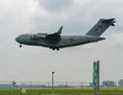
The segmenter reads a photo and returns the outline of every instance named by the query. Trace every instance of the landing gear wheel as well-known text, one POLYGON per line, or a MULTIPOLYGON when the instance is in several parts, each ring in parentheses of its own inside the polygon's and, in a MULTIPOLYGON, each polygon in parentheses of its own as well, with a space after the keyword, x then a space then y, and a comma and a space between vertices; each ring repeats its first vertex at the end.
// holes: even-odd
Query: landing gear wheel
POLYGON ((61 49, 57 48, 55 48, 59 51, 61 49))
POLYGON ((55 48, 52 48, 52 50, 55 50, 55 48))
POLYGON ((22 45, 20 43, 19 47, 22 48, 22 45))

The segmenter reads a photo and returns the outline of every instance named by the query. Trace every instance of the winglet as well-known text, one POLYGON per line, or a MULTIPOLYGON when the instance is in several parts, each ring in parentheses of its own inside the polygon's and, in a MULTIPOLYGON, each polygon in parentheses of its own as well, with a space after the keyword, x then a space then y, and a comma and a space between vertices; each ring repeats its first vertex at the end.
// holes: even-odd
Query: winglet
POLYGON ((62 33, 63 25, 62 25, 56 33, 60 35, 62 33))
POLYGON ((61 26, 58 30, 57 32, 50 34, 47 35, 47 39, 49 36, 60 36, 60 35, 62 32, 63 26, 61 26))

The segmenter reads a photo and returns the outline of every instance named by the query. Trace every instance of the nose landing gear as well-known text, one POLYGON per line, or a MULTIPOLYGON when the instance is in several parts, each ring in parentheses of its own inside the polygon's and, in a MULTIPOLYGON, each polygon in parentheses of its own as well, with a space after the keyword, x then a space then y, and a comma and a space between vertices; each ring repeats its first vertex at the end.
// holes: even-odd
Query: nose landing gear
POLYGON ((19 47, 22 48, 22 44, 20 44, 19 47))

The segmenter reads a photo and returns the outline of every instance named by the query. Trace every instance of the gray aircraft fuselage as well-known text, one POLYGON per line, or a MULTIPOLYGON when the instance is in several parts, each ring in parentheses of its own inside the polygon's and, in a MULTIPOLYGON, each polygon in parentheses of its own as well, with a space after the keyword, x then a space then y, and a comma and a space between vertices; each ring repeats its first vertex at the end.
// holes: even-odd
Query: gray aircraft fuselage
POLYGON ((85 36, 61 36, 59 40, 48 40, 44 38, 46 37, 41 37, 38 39, 32 37, 36 34, 23 34, 25 35, 20 35, 20 36, 16 38, 16 41, 20 43, 21 44, 29 45, 34 46, 42 46, 47 47, 53 49, 57 48, 56 49, 65 47, 69 47, 83 44, 94 42, 100 41, 106 39, 102 37, 85 36))
POLYGON ((82 36, 75 36, 65 35, 61 35, 62 30, 63 26, 61 26, 57 32, 50 34, 43 33, 31 34, 24 34, 17 37, 16 36, 16 40, 20 45, 21 48, 23 44, 25 45, 36 46, 40 46, 47 47, 54 50, 56 49, 59 50, 61 48, 69 47, 73 46, 77 46, 78 45, 90 43, 100 41, 106 39, 103 37, 99 37, 103 34, 101 33, 104 33, 106 29, 108 29, 109 26, 114 26, 115 20, 116 19, 113 18, 109 19, 100 19, 92 29, 84 35, 82 36))

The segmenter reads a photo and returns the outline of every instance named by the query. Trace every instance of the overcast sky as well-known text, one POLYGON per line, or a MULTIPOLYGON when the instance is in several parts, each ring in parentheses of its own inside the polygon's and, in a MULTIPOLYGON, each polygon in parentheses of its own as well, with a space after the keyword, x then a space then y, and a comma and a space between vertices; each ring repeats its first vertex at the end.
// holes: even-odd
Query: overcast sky
POLYGON ((46 82, 51 80, 51 72, 55 70, 55 79, 58 81, 80 81, 87 82, 92 81, 92 65, 93 61, 97 60, 101 60, 101 80, 116 80, 123 79, 123 20, 123 0, 0 0, 0 58, 0 80, 13 80, 26 81, 30 80, 41 81, 46 81, 46 82), (14 39, 20 34, 27 33, 39 33, 37 32, 46 33, 51 33, 56 32, 60 25, 64 25, 63 33, 62 35, 68 34, 71 35, 83 35, 101 18, 111 18, 115 17, 117 22, 115 27, 111 27, 105 32, 103 36, 106 36, 107 40, 100 42, 86 45, 82 45, 77 47, 66 48, 59 51, 53 51, 47 48, 40 47, 36 47, 24 46, 20 50, 18 42, 17 44, 14 39))

